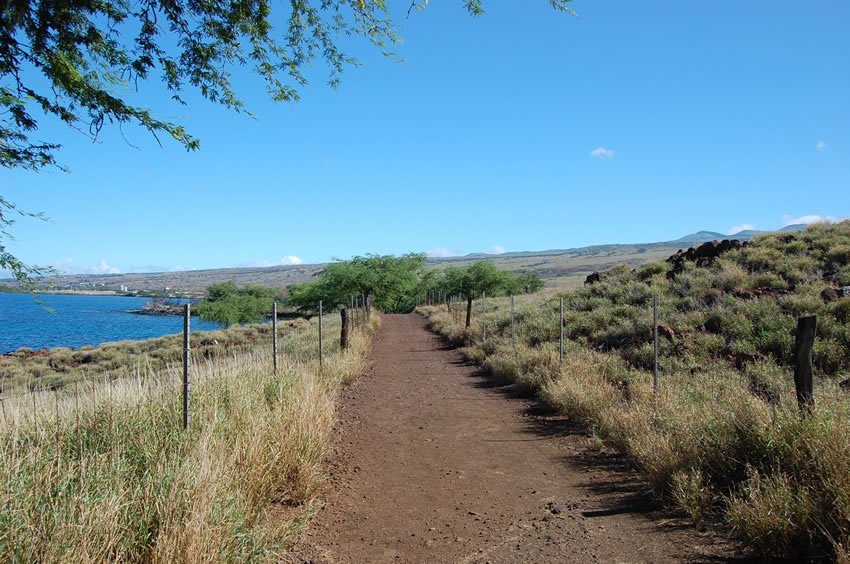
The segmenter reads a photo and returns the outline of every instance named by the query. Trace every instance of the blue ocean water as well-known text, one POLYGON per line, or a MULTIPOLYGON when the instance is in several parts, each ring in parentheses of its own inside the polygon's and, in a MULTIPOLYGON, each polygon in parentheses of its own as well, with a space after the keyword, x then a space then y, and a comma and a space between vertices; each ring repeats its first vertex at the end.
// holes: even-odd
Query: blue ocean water
MULTIPOLYGON (((0 293, 0 354, 26 347, 33 349, 60 347, 78 348, 85 345, 96 345, 111 341, 148 339, 183 332, 183 322, 181 316, 153 316, 130 314, 131 310, 142 309, 149 298, 113 296, 65 295, 39 295, 40 304, 33 295, 25 294, 0 293)), ((220 328, 220 324, 200 320, 195 317, 192 321, 192 331, 214 330, 220 328)))

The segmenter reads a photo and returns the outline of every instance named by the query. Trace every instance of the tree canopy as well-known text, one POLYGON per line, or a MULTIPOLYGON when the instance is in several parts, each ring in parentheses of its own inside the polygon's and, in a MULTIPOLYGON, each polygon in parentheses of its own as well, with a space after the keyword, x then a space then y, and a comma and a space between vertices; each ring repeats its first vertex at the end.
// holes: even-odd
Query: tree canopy
POLYGON ((318 273, 319 280, 315 282, 290 286, 286 303, 303 311, 314 311, 320 299, 324 306, 330 308, 348 305, 352 296, 363 301, 368 314, 373 302, 383 311, 400 312, 412 310, 415 304, 415 298, 425 262, 425 254, 411 253, 398 257, 387 255, 375 255, 357 256, 350 260, 331 263, 318 273))
POLYGON ((226 324, 259 322, 272 313, 274 301, 279 293, 277 289, 253 285, 249 285, 239 288, 232 281, 210 285, 207 290, 205 299, 194 306, 193 311, 201 318, 226 324))
MULTIPOLYGON (((185 103, 186 92, 192 92, 238 113, 247 109, 232 80, 232 68, 249 67, 264 81, 269 96, 276 101, 296 101, 307 80, 303 70, 318 58, 327 65, 329 83, 335 86, 345 68, 356 63, 339 39, 359 35, 386 54, 399 42, 398 19, 428 5, 428 0, 413 0, 399 12, 392 13, 387 0, 298 0, 276 3, 266 0, 138 0, 21 0, 0 3, 0 167, 36 170, 57 165, 58 142, 38 136, 39 125, 45 118, 59 121, 95 140, 105 125, 133 124, 144 128, 157 139, 171 138, 189 150, 197 150, 200 142, 183 126, 156 116, 155 111, 133 100, 140 98, 133 92, 156 80, 179 102, 185 103)), ((0 266, 20 279, 45 270, 25 265, 2 246, 16 206, 0 195, 0 266)), ((483 13, 484 0, 460 0, 467 11, 475 16, 483 13)), ((555 10, 569 12, 569 0, 547 0, 555 10)))
POLYGON ((534 293, 543 287, 543 281, 536 275, 532 273, 515 274, 498 268, 492 261, 482 260, 465 267, 450 267, 445 269, 441 277, 437 277, 431 280, 432 288, 427 289, 437 289, 447 295, 460 295, 467 299, 467 307, 466 326, 470 327, 471 321, 473 300, 485 294, 489 296, 495 296, 501 294, 524 293, 534 293))
MULTIPOLYGON (((152 110, 130 100, 129 87, 138 90, 146 81, 158 79, 179 103, 188 89, 197 92, 211 102, 242 112, 246 106, 232 81, 231 68, 248 66, 264 80, 269 96, 276 101, 295 101, 307 80, 303 70, 318 58, 327 64, 330 84, 335 86, 346 66, 357 64, 339 40, 347 36, 361 36, 386 54, 401 39, 398 33, 399 19, 427 5, 429 0, 411 1, 406 10, 393 14, 387 0, 297 0, 275 3, 265 0, 166 0, 63 0, 21 0, 0 4, 0 165, 36 169, 56 164, 57 142, 35 138, 41 117, 51 116, 95 139, 105 124, 137 124, 156 136, 168 136, 189 149, 197 149, 200 142, 180 125, 156 117, 152 110)), ((484 0, 460 0, 469 14, 482 15, 484 0)), ((554 9, 568 12, 570 0, 547 0, 554 9)))

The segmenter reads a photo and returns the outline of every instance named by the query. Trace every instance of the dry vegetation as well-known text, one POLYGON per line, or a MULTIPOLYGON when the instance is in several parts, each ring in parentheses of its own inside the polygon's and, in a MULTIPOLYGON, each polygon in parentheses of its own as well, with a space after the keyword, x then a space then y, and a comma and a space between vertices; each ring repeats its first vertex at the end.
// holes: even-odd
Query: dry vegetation
MULTIPOLYGON (((335 339, 326 339, 324 369, 318 371, 316 323, 313 319, 287 329, 282 345, 282 365, 278 375, 273 374, 269 339, 246 350, 239 346, 207 359, 202 351, 194 359, 190 431, 181 430, 181 368, 166 363, 163 369, 140 363, 122 378, 88 379, 48 391, 38 391, 2 401, 3 417, 0 433, 2 508, 0 512, 0 558, 7 561, 125 561, 184 562, 282 559, 292 537, 316 509, 314 494, 322 478, 321 461, 329 446, 338 387, 362 374, 371 331, 354 333, 352 349, 341 352, 335 339)), ((338 320, 325 321, 328 336, 338 330, 338 320)), ((255 327, 256 335, 269 335, 255 327)))
POLYGON ((696 520, 721 518, 742 541, 767 555, 847 557, 850 550, 850 394, 847 389, 850 366, 850 298, 821 297, 824 290, 850 284, 850 222, 837 225, 817 225, 804 232, 762 236, 750 247, 727 253, 703 269, 692 264, 671 280, 666 277, 671 265, 663 262, 650 263, 636 270, 620 267, 607 272, 601 282, 562 295, 566 303, 566 356, 561 364, 558 352, 558 299, 539 298, 516 308, 517 347, 511 347, 509 315, 505 301, 489 300, 489 314, 466 332, 443 307, 422 308, 436 330, 457 344, 468 343, 465 353, 498 376, 527 387, 551 405, 586 422, 599 438, 624 453, 644 472, 660 496, 678 504, 696 520), (791 362, 796 317, 807 314, 818 315, 818 330, 814 352, 816 406, 808 417, 801 417, 795 398, 791 362), (652 294, 660 295, 660 319, 676 336, 662 342, 661 385, 658 396, 652 390, 652 294), (487 324, 488 341, 482 342, 482 322, 487 324))
MULTIPOLYGON (((61 348, 34 350, 25 348, 0 356, 0 397, 6 397, 29 391, 52 390, 94 379, 117 379, 138 374, 161 372, 169 365, 181 362, 183 352, 182 335, 168 335, 156 339, 107 343, 99 346, 85 346, 79 349, 61 348)), ((193 333, 191 337, 191 347, 197 357, 207 359, 220 358, 252 350, 262 343, 267 343, 271 337, 271 328, 269 323, 243 326, 235 325, 225 330, 193 333)), ((279 324, 279 334, 301 330, 308 322, 302 318, 279 324)))

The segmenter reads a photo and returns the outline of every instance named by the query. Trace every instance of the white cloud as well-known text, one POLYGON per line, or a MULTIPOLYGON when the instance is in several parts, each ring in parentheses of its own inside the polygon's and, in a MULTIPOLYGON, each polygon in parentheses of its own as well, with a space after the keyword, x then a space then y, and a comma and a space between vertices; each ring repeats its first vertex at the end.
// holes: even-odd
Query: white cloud
POLYGON ((826 142, 822 140, 818 140, 816 144, 816 149, 819 151, 825 151, 827 148, 827 144, 826 142))
POLYGON ((798 217, 793 217, 789 214, 785 214, 782 219, 782 225, 784 226, 800 224, 808 225, 825 222, 830 223, 835 223, 841 220, 832 216, 806 215, 798 217))
POLYGON ((50 266, 60 274, 69 274, 73 273, 72 271, 74 262, 72 258, 68 258, 55 262, 50 266))
POLYGON ((294 255, 290 255, 284 257, 277 261, 258 261, 246 263, 241 263, 227 266, 227 268, 263 268, 279 266, 294 265, 299 265, 303 264, 303 259, 294 255))
POLYGON ((116 274, 121 273, 121 270, 108 264, 105 260, 101 260, 98 264, 91 266, 77 266, 73 258, 68 258, 56 262, 51 265, 58 273, 67 275, 82 274, 116 274))
POLYGON ((739 225, 736 225, 730 228, 727 232, 728 235, 733 235, 743 231, 756 230, 755 226, 750 224, 743 224, 739 225))
POLYGON ((86 273, 91 274, 117 274, 121 272, 119 269, 108 264, 105 260, 101 260, 98 265, 88 268, 86 273))
POLYGON ((503 254, 507 252, 505 248, 500 245, 494 245, 489 251, 490 254, 503 254))
POLYGON ((590 157, 603 160, 609 160, 614 158, 615 154, 614 150, 610 149, 600 146, 590 152, 590 157))
POLYGON ((298 256, 290 255, 291 256, 286 256, 281 259, 279 264, 284 265, 299 265, 303 264, 303 260, 298 256))
POLYGON ((445 258, 459 256, 461 255, 461 252, 456 250, 452 250, 445 248, 433 248, 425 251, 426 256, 432 258, 445 258))

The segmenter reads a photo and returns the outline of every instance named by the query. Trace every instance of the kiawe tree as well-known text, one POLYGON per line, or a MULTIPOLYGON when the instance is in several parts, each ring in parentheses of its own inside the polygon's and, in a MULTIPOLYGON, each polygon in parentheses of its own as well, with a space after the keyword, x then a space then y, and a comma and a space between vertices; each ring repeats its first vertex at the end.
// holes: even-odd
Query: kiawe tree
MULTIPOLYGON (((136 91, 156 80, 181 104, 187 92, 196 92, 211 102, 240 113, 247 109, 233 82, 230 68, 249 67, 264 81, 269 95, 275 101, 296 101, 307 79, 302 70, 318 58, 327 64, 330 85, 337 84, 345 67, 357 63, 338 42, 341 37, 360 36, 387 55, 400 38, 387 0, 293 0, 279 3, 263 0, 18 0, 0 2, 0 167, 36 170, 57 165, 58 142, 37 135, 43 119, 54 119, 95 140, 105 125, 131 124, 144 128, 159 141, 160 137, 170 138, 189 150, 199 149, 200 142, 180 124, 159 118, 153 110, 133 101, 136 91)), ((2 243, 17 208, 0 194, 0 266, 21 280, 44 271, 27 265, 7 251, 2 243)), ((467 11, 475 16, 483 13, 483 0, 460 0, 467 11)), ((428 0, 414 0, 400 11, 402 18, 427 5, 428 0)), ((555 10, 569 12, 569 0, 546 0, 555 10)))
POLYGON ((467 302, 465 326, 469 328, 471 324, 473 300, 485 293, 492 296, 509 287, 513 278, 510 273, 500 269, 491 261, 477 261, 468 267, 460 268, 446 268, 444 283, 449 294, 459 294, 466 298, 467 302))
POLYGON ((228 325, 239 323, 252 323, 261 321, 272 313, 274 302, 278 294, 278 289, 252 285, 238 287, 232 282, 224 282, 211 285, 207 289, 205 299, 194 306, 194 312, 202 318, 228 325))
POLYGON ((318 273, 319 280, 315 282, 290 286, 286 304, 307 311, 314 311, 320 299, 324 306, 331 308, 347 305, 352 296, 361 297, 369 317, 373 302, 382 310, 392 312, 406 311, 412 309, 420 277, 425 261, 425 254, 410 253, 399 257, 388 255, 370 255, 354 257, 350 260, 331 263, 318 273))
POLYGON ((465 267, 450 267, 445 269, 443 276, 439 283, 440 288, 449 295, 455 294, 465 297, 467 301, 465 327, 471 327, 473 300, 485 294, 491 296, 510 293, 532 293, 542 289, 544 284, 538 276, 532 273, 515 274, 498 268, 492 261, 482 260, 465 267))

